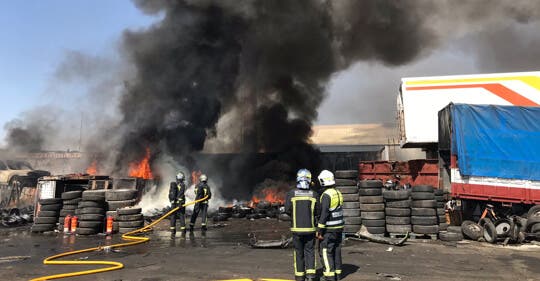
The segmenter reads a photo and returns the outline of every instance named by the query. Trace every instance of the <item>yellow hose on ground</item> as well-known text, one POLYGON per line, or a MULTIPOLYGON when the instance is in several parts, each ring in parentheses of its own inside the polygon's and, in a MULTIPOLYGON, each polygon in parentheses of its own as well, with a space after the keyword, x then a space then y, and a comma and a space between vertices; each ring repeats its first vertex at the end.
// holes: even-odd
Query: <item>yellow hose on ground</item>
POLYGON ((82 253, 102 250, 106 248, 116 248, 136 245, 138 244, 145 243, 151 239, 147 237, 133 236, 134 234, 147 232, 158 223, 172 214, 180 208, 195 204, 205 200, 209 197, 207 195, 206 197, 190 202, 184 204, 171 210, 161 217, 148 225, 130 232, 126 233, 121 236, 124 240, 132 241, 133 242, 120 243, 107 246, 89 248, 67 252, 48 257, 42 262, 46 265, 50 264, 55 265, 107 265, 109 267, 58 274, 40 277, 29 280, 32 281, 40 281, 71 277, 92 274, 116 270, 123 268, 123 264, 119 262, 109 261, 55 261, 55 259, 82 253))

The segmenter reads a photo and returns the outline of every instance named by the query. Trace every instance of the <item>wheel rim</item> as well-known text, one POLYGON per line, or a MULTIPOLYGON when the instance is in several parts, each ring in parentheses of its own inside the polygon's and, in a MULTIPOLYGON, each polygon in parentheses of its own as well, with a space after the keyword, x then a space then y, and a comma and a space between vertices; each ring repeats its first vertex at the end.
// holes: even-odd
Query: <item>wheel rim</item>
POLYGON ((505 235, 510 231, 511 227, 511 225, 507 222, 500 222, 502 223, 498 223, 495 228, 496 228, 496 231, 497 235, 505 235))

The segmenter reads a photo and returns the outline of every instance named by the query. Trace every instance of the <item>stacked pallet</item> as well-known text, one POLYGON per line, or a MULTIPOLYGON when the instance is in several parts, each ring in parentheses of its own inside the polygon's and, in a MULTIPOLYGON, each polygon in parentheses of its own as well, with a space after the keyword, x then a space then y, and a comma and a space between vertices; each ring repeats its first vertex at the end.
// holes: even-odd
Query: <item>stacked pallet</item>
POLYGON ((386 222, 385 217, 385 209, 384 200, 382 194, 382 189, 383 185, 381 181, 375 180, 365 180, 359 182, 359 198, 361 214, 362 223, 371 234, 384 234, 386 222))
POLYGON ((355 233, 359 231, 361 226, 360 210, 359 207, 360 207, 357 183, 356 179, 358 174, 356 171, 336 171, 335 180, 336 184, 335 185, 337 190, 341 192, 343 196, 343 213, 345 225, 344 226, 344 233, 355 233))
POLYGON ((55 229, 58 219, 60 210, 62 207, 62 198, 51 198, 49 199, 40 199, 39 201, 40 207, 39 211, 37 215, 34 219, 34 223, 31 228, 31 232, 39 232, 52 231, 55 229))
POLYGON ((411 222, 411 211, 410 207, 411 203, 410 198, 410 190, 384 190, 382 194, 385 202, 386 228, 391 237, 396 237, 400 235, 403 235, 412 231, 411 222))
POLYGON ((88 190, 83 192, 82 193, 82 200, 78 204, 78 209, 76 210, 76 214, 78 217, 78 225, 76 233, 80 235, 91 235, 99 233, 103 231, 103 224, 105 217, 105 190, 88 190))
POLYGON ((125 233, 130 232, 143 227, 144 225, 144 218, 142 214, 142 209, 133 207, 125 207, 123 208, 118 208, 116 212, 117 212, 117 217, 116 221, 118 222, 119 229, 119 233, 125 233))
POLYGON ((412 200, 411 219, 413 230, 413 236, 422 236, 426 235, 431 237, 431 239, 436 240, 439 229, 439 223, 436 210, 437 202, 435 199, 434 188, 428 185, 419 185, 417 186, 413 186, 411 196, 412 200))

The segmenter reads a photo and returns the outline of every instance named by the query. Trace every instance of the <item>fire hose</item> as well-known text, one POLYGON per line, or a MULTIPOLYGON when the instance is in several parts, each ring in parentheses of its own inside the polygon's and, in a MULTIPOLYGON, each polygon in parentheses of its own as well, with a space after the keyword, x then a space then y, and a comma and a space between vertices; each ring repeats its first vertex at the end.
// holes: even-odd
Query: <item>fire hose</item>
POLYGON ((152 227, 175 212, 179 209, 206 200, 208 196, 194 201, 188 202, 182 205, 172 209, 164 215, 146 226, 126 233, 121 236, 122 240, 133 241, 131 242, 120 243, 106 246, 101 246, 67 252, 51 256, 44 259, 43 264, 48 265, 105 265, 109 267, 65 273, 64 273, 40 277, 32 279, 30 281, 40 281, 78 276, 99 273, 121 269, 125 266, 122 263, 113 261, 88 261, 63 260, 57 261, 56 259, 77 254, 103 250, 108 248, 109 249, 131 246, 140 244, 150 241, 149 237, 132 236, 132 235, 144 233, 150 231, 152 227))

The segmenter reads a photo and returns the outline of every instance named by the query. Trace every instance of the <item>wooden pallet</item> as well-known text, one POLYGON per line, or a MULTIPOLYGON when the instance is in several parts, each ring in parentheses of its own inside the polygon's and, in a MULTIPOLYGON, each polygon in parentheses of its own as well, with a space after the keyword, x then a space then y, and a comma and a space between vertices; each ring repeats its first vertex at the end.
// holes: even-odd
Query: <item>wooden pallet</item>
POLYGON ((426 234, 410 233, 410 237, 413 239, 427 239, 436 240, 438 239, 438 235, 436 234, 426 234))

